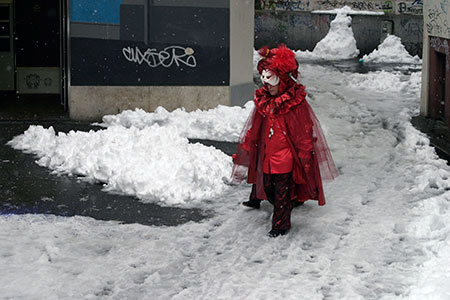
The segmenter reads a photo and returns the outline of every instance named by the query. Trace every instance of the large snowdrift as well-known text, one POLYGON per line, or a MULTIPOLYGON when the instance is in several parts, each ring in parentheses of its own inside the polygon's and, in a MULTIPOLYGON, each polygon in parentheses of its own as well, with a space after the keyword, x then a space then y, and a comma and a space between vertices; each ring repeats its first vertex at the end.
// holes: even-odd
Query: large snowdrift
POLYGON ((231 171, 231 158, 213 147, 207 147, 199 143, 189 144, 188 139, 180 134, 176 128, 170 127, 161 127, 157 123, 141 129, 135 127, 127 128, 120 126, 112 126, 105 130, 85 132, 77 131, 56 134, 52 127, 46 129, 41 126, 32 126, 23 134, 16 137, 9 143, 13 148, 36 154, 39 158, 37 163, 42 166, 50 168, 57 173, 79 175, 89 179, 105 183, 104 190, 138 197, 145 202, 154 202, 163 205, 172 205, 188 207, 198 205, 203 200, 210 200, 224 191, 227 187, 223 182, 222 177, 228 177, 231 171))

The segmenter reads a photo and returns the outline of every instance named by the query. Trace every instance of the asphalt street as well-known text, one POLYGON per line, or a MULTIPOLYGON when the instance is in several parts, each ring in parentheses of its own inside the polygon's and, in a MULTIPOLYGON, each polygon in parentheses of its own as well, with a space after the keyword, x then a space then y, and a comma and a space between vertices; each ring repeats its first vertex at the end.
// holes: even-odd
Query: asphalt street
MULTIPOLYGON (((191 221, 199 221, 211 216, 212 212, 199 209, 186 209, 170 207, 162 207, 158 205, 144 203, 133 197, 113 194, 102 191, 102 184, 88 182, 79 177, 53 174, 49 169, 41 167, 36 164, 34 155, 15 150, 5 144, 14 137, 22 133, 31 125, 53 126, 56 132, 67 132, 71 130, 81 130, 85 131, 101 129, 86 123, 80 123, 67 120, 45 121, 0 121, 0 214, 52 214, 60 216, 86 216, 101 220, 113 220, 125 223, 138 223, 146 225, 172 226, 191 221)), ((208 146, 212 145, 230 155, 234 152, 236 146, 232 143, 201 140, 191 140, 191 142, 200 142, 208 146)))

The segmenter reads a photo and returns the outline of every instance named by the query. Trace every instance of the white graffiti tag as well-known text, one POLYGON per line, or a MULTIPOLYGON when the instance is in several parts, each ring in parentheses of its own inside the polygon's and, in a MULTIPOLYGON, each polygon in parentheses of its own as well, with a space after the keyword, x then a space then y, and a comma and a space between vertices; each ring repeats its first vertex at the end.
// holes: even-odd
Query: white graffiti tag
POLYGON ((165 48, 159 52, 155 49, 148 48, 147 50, 143 52, 137 47, 128 47, 121 49, 124 56, 129 62, 133 62, 139 64, 146 63, 150 67, 154 68, 160 66, 166 67, 166 68, 170 67, 174 64, 179 68, 181 64, 189 67, 195 68, 197 65, 196 59, 194 55, 194 50, 191 48, 186 48, 179 46, 170 46, 165 48))

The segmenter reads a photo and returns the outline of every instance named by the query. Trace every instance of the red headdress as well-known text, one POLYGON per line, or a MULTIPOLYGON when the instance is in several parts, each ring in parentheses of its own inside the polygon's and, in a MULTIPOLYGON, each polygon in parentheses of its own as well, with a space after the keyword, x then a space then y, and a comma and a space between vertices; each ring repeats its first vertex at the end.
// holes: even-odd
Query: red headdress
POLYGON ((280 91, 282 92, 294 84, 298 75, 298 63, 295 57, 295 53, 283 44, 280 44, 277 48, 269 49, 266 45, 257 51, 261 57, 261 58, 257 66, 258 72, 261 74, 263 70, 271 71, 273 74, 277 75, 280 79, 280 91))

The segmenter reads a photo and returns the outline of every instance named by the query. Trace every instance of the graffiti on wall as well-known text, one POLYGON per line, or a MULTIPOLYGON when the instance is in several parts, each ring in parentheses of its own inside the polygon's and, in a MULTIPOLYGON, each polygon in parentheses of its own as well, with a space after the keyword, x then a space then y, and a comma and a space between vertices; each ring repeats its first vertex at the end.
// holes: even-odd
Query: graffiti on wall
POLYGON ((197 66, 196 58, 193 55, 194 51, 191 47, 186 48, 179 46, 169 46, 158 52, 156 49, 151 49, 149 48, 143 51, 138 47, 127 47, 122 49, 122 53, 127 61, 136 63, 140 65, 144 63, 153 68, 160 66, 168 68, 174 65, 178 67, 181 65, 187 66, 193 68, 197 66))
POLYGON ((448 0, 443 0, 438 4, 436 4, 430 7, 428 7, 425 13, 425 26, 428 34, 433 35, 441 36, 450 37, 450 27, 448 23, 448 16, 447 12, 448 6, 448 0))
MULTIPOLYGON (((380 11, 387 13, 422 15, 423 13, 423 0, 342 0, 258 0, 256 6, 258 9, 271 10, 298 11, 322 10, 340 8, 344 6, 348 6, 355 10, 380 11)), ((443 0, 446 1, 450 1, 450 0, 443 0)))
POLYGON ((296 11, 305 11, 309 10, 310 2, 310 0, 260 0, 259 6, 261 9, 270 10, 275 10, 296 11))
POLYGON ((320 9, 330 9, 339 8, 344 6, 348 6, 356 10, 364 10, 375 11, 392 10, 393 8, 392 1, 362 1, 340 0, 321 0, 318 2, 320 9))
POLYGON ((397 5, 397 12, 400 14, 405 14, 422 15, 423 13, 423 5, 424 5, 422 0, 415 0, 411 2, 398 2, 397 5))

